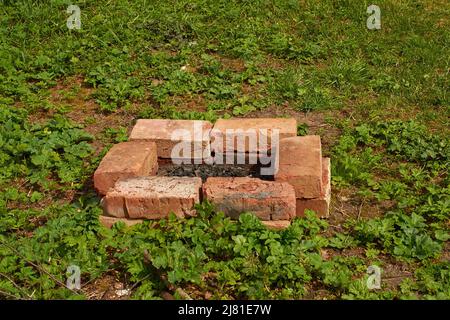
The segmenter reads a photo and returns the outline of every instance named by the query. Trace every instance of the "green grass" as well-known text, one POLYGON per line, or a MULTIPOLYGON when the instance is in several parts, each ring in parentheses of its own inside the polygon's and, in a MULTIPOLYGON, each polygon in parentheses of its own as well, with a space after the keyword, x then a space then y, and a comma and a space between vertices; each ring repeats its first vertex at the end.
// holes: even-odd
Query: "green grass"
POLYGON ((449 79, 450 7, 446 1, 379 1, 383 27, 377 31, 366 30, 366 1, 148 1, 80 1, 82 29, 69 31, 66 26, 68 0, 0 1, 0 222, 0 297, 30 299, 87 298, 89 285, 77 292, 64 288, 67 267, 73 263, 81 267, 82 284, 91 284, 112 274, 132 290, 132 298, 161 298, 161 292, 180 287, 194 298, 224 298, 433 299, 450 299, 449 239, 450 200, 449 181, 449 79), (265 231, 251 215, 245 215, 235 224, 206 204, 199 207, 199 218, 146 223, 128 230, 119 224, 111 231, 99 226, 100 205, 91 185, 91 176, 103 154, 113 144, 124 140, 134 118, 147 117, 215 120, 220 117, 268 115, 269 113, 317 119, 318 123, 299 123, 298 134, 320 133, 332 160, 333 202, 331 218, 327 221, 311 216, 297 220, 284 232, 265 231), (380 291, 366 289, 367 266, 378 265, 384 270, 404 268, 407 274, 387 274, 380 291), (388 277, 400 277, 399 283, 391 284, 388 277))

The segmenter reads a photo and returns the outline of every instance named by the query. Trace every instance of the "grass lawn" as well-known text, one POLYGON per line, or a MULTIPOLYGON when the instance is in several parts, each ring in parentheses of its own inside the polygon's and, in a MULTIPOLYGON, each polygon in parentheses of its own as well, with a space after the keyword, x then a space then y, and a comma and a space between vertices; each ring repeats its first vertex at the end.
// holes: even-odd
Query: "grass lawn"
POLYGON ((195 299, 450 299, 450 234, 449 121, 450 3, 446 0, 376 1, 381 10, 381 30, 367 30, 367 7, 373 2, 345 0, 250 0, 114 0, 16 0, 0 0, 0 223, 0 297, 4 299, 161 299, 169 293, 179 298, 188 295, 195 299), (199 217, 184 220, 172 219, 127 228, 119 223, 110 230, 99 226, 100 202, 92 187, 92 175, 104 153, 115 143, 124 141, 137 118, 203 119, 213 121, 225 117, 296 117, 300 134, 320 134, 325 155, 332 158, 332 201, 330 218, 318 219, 313 212, 282 232, 267 231, 253 215, 244 213, 236 224, 206 203, 198 206, 199 217), (68 30, 66 9, 71 2, 81 8, 81 30, 68 30), (80 266, 81 290, 71 290, 65 286, 70 265, 80 266), (381 289, 368 289, 369 265, 381 268, 381 289))

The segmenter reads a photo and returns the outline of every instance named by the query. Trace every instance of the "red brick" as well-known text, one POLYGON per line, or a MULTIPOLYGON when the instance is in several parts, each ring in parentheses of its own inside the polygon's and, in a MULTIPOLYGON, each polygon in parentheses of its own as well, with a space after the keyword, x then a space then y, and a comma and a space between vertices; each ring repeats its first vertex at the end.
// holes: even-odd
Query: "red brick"
POLYGON ((139 119, 133 129, 129 138, 131 141, 140 140, 151 141, 157 143, 158 157, 162 158, 181 159, 203 159, 205 154, 209 155, 210 151, 209 149, 210 133, 212 125, 209 121, 191 120, 177 120, 155 119, 139 119), (182 143, 191 150, 191 154, 181 154, 177 151, 172 158, 172 151, 174 146, 182 143))
POLYGON ((240 214, 244 212, 252 212, 262 220, 288 220, 295 216, 295 192, 292 186, 287 183, 283 183, 271 181, 266 181, 255 178, 241 177, 209 177, 203 187, 203 196, 210 202, 214 204, 219 211, 223 211, 226 215, 236 220, 240 214))
POLYGON ((330 158, 323 158, 322 165, 323 163, 323 189, 320 197, 312 199, 297 199, 296 207, 297 216, 304 216, 304 211, 307 209, 312 210, 316 212, 317 216, 324 217, 329 215, 329 207, 331 196, 331 173, 330 158))
POLYGON ((309 136, 295 137, 280 140, 279 153, 278 170, 275 175, 275 180, 289 182, 295 189, 297 198, 307 198, 307 199, 320 197, 322 189, 322 157, 320 136, 314 135, 309 136))
POLYGON ((129 178, 133 177, 154 175, 157 173, 158 167, 156 149, 156 144, 152 142, 135 141, 133 142, 125 142, 114 145, 104 157, 94 174, 94 186, 98 193, 102 195, 106 194, 109 189, 113 187, 116 181, 122 178, 129 178))
POLYGON ((265 225, 268 229, 275 230, 282 230, 290 226, 291 222, 288 220, 279 220, 275 221, 262 221, 263 225, 265 225))
POLYGON ((201 178, 195 177, 140 177, 131 179, 119 180, 102 200, 102 203, 105 214, 116 217, 137 219, 138 218, 157 219, 166 218, 172 212, 179 217, 190 216, 195 215, 194 205, 200 201, 201 178))
POLYGON ((107 228, 111 228, 115 223, 120 221, 125 223, 126 226, 130 227, 132 226, 143 222, 143 220, 139 219, 133 219, 119 218, 100 215, 99 218, 100 223, 107 228))
POLYGON ((251 153, 264 152, 271 148, 271 140, 272 132, 277 129, 279 130, 279 139, 296 136, 297 130, 297 123, 295 119, 291 118, 249 118, 241 119, 238 118, 234 119, 221 119, 217 120, 211 132, 211 150, 217 153, 236 152, 249 152, 251 153), (237 144, 240 139, 244 142, 242 148, 244 149, 239 149, 237 144), (254 143, 250 145, 249 137, 253 137, 254 143), (226 140, 233 144, 230 149, 227 145, 226 140), (260 142, 266 142, 266 146, 260 142))

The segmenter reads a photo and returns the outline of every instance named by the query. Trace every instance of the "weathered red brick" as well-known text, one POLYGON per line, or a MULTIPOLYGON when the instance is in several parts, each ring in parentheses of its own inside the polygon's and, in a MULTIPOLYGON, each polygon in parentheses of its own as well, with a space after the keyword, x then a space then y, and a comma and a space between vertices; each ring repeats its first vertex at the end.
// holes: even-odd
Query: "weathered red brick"
POLYGON ((290 226, 291 222, 288 220, 278 220, 276 221, 262 221, 263 225, 265 225, 268 229, 275 230, 281 230, 285 229, 290 226))
POLYGON ((263 220, 288 220, 295 216, 295 192, 292 186, 287 183, 261 180, 262 179, 243 177, 209 177, 203 187, 203 194, 206 199, 215 205, 217 209, 233 219, 237 219, 240 214, 244 212, 251 212, 263 220))
POLYGON ((322 191, 320 197, 312 199, 297 199, 296 207, 297 216, 304 216, 304 211, 307 209, 312 210, 316 212, 317 216, 324 217, 329 215, 329 208, 331 196, 331 173, 330 158, 323 158, 322 164, 323 168, 323 173, 322 177, 323 185, 322 191))
POLYGON ((321 196, 322 186, 322 157, 320 136, 314 135, 293 137, 280 140, 279 153, 278 170, 275 175, 275 180, 289 182, 295 189, 297 198, 316 198, 321 196))
POLYGON ((114 145, 104 157, 94 174, 94 186, 98 193, 102 195, 106 194, 109 189, 113 187, 116 181, 122 178, 129 178, 133 177, 154 175, 157 173, 158 167, 156 149, 156 144, 152 142, 135 141, 133 142, 125 142, 114 145))
POLYGON ((110 190, 102 200, 102 203, 105 214, 116 217, 137 219, 138 218, 157 219, 166 218, 172 212, 179 217, 190 216, 195 215, 194 205, 200 201, 200 191, 202 183, 201 178, 195 177, 154 177, 143 177, 121 180, 117 181, 113 189, 110 190))
POLYGON ((191 120, 177 120, 155 119, 139 119, 131 132, 129 139, 131 141, 142 140, 155 142, 157 145, 158 157, 162 158, 181 159, 201 159, 209 156, 210 152, 209 146, 210 138, 210 133, 212 125, 209 121, 191 120), (186 152, 176 149, 183 145, 186 152), (177 148, 173 149, 176 145, 177 148))
POLYGON ((249 118, 241 119, 237 118, 235 119, 221 119, 217 120, 211 132, 211 147, 212 151, 222 154, 229 152, 251 152, 249 153, 265 152, 271 148, 272 141, 271 140, 272 134, 278 129, 278 140, 289 137, 296 136, 297 130, 297 123, 295 119, 291 118, 249 118), (230 145, 227 147, 227 140, 230 145))
POLYGON ((100 214, 99 219, 100 223, 107 228, 111 228, 115 223, 120 221, 125 223, 126 226, 130 227, 137 224, 141 223, 145 220, 139 219, 135 219, 119 218, 101 215, 100 214))

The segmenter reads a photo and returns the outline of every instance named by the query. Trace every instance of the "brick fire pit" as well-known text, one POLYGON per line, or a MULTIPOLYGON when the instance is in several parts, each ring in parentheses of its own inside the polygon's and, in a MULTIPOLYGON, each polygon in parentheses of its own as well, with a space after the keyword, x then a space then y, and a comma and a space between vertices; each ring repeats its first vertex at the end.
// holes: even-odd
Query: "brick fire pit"
POLYGON ((104 157, 94 175, 94 185, 97 192, 102 197, 103 215, 99 217, 102 224, 110 228, 117 220, 131 226, 146 219, 164 219, 172 212, 180 218, 195 216, 194 205, 204 200, 213 203, 217 209, 233 219, 237 219, 242 212, 253 212, 268 228, 279 229, 286 228, 294 217, 304 215, 305 210, 312 209, 320 216, 328 216, 331 193, 330 158, 322 158, 320 136, 296 136, 297 128, 296 120, 291 118, 258 119, 220 119, 214 125, 207 121, 147 119, 138 120, 131 133, 128 142, 116 144, 104 157))

